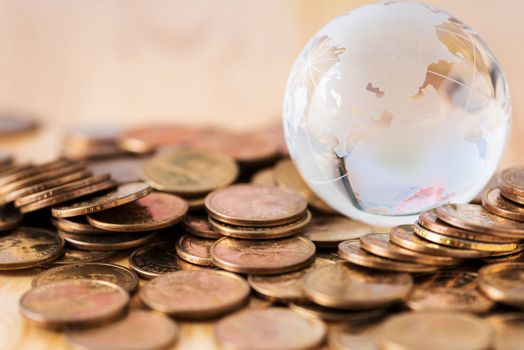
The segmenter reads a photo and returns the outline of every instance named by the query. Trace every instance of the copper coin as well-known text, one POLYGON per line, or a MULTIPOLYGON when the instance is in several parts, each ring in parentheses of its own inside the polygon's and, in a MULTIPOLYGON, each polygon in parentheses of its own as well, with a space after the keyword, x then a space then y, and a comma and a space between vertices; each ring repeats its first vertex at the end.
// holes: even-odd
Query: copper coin
POLYGON ((194 212, 200 212, 204 210, 205 210, 205 197, 200 197, 202 198, 185 198, 187 202, 189 207, 189 211, 194 212))
POLYGON ((495 334, 492 347, 497 350, 519 350, 524 342, 524 315, 520 312, 508 312, 510 313, 498 314, 487 318, 495 330, 495 334))
POLYGON ((505 237, 496 236, 488 233, 484 233, 476 231, 472 231, 459 228, 450 225, 439 219, 435 210, 422 212, 419 216, 418 224, 423 227, 434 232, 449 236, 470 240, 485 242, 503 243, 506 242, 516 242, 518 239, 505 237))
POLYGON ((137 128, 125 131, 121 136, 118 142, 121 147, 126 150, 134 153, 138 153, 142 154, 151 152, 160 147, 170 145, 178 145, 187 144, 201 135, 202 131, 201 129, 174 125, 160 125, 154 126, 137 128))
POLYGON ((472 272, 450 271, 436 273, 420 276, 416 280, 415 286, 405 303, 410 309, 418 311, 428 311, 432 310, 449 311, 459 311, 475 313, 484 313, 490 310, 495 304, 483 295, 478 289, 477 274, 472 272))
POLYGON ((5 231, 13 229, 19 224, 22 219, 22 216, 19 210, 12 205, 8 204, 9 205, 0 206, 0 231, 5 231))
POLYGON ((273 168, 267 168, 258 171, 251 177, 250 182, 251 183, 255 185, 266 186, 276 186, 276 183, 274 177, 274 172, 273 168))
POLYGON ((154 192, 134 202, 130 203, 111 209, 88 215, 88 222, 92 225, 101 229, 109 231, 124 232, 135 232, 156 230, 174 225, 183 219, 187 212, 188 208, 187 202, 177 196, 165 193, 154 192))
POLYGON ((380 331, 380 327, 382 323, 382 319, 379 317, 355 322, 348 322, 342 326, 337 328, 330 332, 328 341, 329 349, 336 350, 344 350, 353 349, 356 344, 358 350, 363 349, 375 350, 378 349, 378 335, 380 331))
POLYGON ((88 162, 86 167, 96 175, 109 173, 112 179, 119 183, 135 182, 140 181, 141 173, 144 162, 144 158, 134 157, 118 157, 120 158, 102 159, 88 162))
POLYGON ((32 289, 25 293, 20 300, 20 312, 25 318, 42 326, 57 327, 68 325, 91 325, 117 318, 122 315, 129 301, 129 294, 122 288, 112 283, 105 281, 85 279, 70 279, 43 285, 32 289))
POLYGON ((301 233, 307 227, 311 220, 311 213, 307 210, 306 213, 303 217, 296 221, 281 225, 266 227, 258 227, 260 226, 250 227, 231 225, 226 223, 222 223, 210 217, 209 218, 210 226, 216 231, 225 236, 241 239, 263 240, 281 238, 291 236, 297 233, 301 233))
POLYGON ((13 157, 11 153, 7 151, 3 150, 1 150, 0 153, 0 173, 5 169, 13 164, 13 157))
POLYGON ((432 265, 427 265, 416 263, 390 259, 371 254, 360 248, 359 242, 355 241, 347 241, 340 243, 338 249, 338 253, 340 257, 356 265, 386 271, 413 272, 413 273, 420 272, 431 272, 436 271, 439 267, 432 265))
POLYGON ((449 247, 433 243, 424 239, 418 237, 415 233, 412 225, 401 225, 392 228, 390 232, 390 240, 394 243, 402 247, 419 252, 428 254, 468 259, 471 258, 481 258, 491 256, 491 252, 471 250, 467 249, 461 249, 449 247))
POLYGON ((337 263, 319 267, 310 271, 303 277, 302 282, 304 292, 307 298, 320 305, 328 307, 347 309, 363 309, 384 306, 400 300, 407 296, 413 286, 413 281, 410 275, 406 273, 379 272, 364 268, 357 267, 348 263, 337 263))
POLYGON ((390 241, 388 234, 382 234, 376 233, 374 234, 369 234, 360 238, 360 247, 370 253, 381 257, 390 259, 423 264, 441 266, 452 266, 460 264, 462 261, 458 259, 450 257, 424 254, 398 246, 390 241))
POLYGON ((108 232, 104 230, 99 229, 89 224, 85 216, 75 216, 77 217, 63 218, 58 219, 54 218, 51 221, 54 226, 58 229, 66 232, 78 234, 107 234, 108 232))
POLYGON ((51 267, 63 265, 83 263, 102 262, 109 261, 117 254, 112 251, 97 251, 81 250, 73 248, 66 247, 63 255, 57 259, 43 265, 46 267, 51 267))
POLYGON ((339 243, 347 240, 356 239, 372 232, 371 227, 364 223, 346 218, 347 217, 332 215, 322 215, 313 218, 310 225, 304 230, 302 234, 310 239, 319 247, 337 247, 339 243))
POLYGON ((211 246, 216 240, 201 238, 189 234, 185 234, 176 240, 176 247, 177 255, 182 259, 193 264, 205 266, 214 266, 210 255, 209 250, 211 246))
POLYGON ((112 349, 127 350, 148 349, 157 350, 170 348, 176 341, 179 335, 179 327, 175 322, 167 317, 157 313, 140 310, 132 310, 122 319, 105 326, 81 330, 68 331, 67 336, 68 341, 77 348, 87 349, 108 350, 112 349))
POLYGON ((233 159, 226 155, 216 152, 182 148, 158 154, 150 160, 144 164, 143 173, 144 179, 152 185, 157 190, 175 193, 186 196, 194 196, 206 194, 214 189, 223 187, 233 183, 238 175, 238 167, 233 159))
POLYGON ((20 114, 4 114, 0 116, 0 136, 4 137, 21 133, 32 131, 38 128, 39 124, 38 120, 32 116, 20 114))
POLYGON ((53 260, 59 257, 64 252, 64 241, 57 235, 53 232, 43 229, 28 227, 21 227, 0 237, 0 270, 11 270, 31 268, 53 260))
POLYGON ((251 289, 245 280, 233 274, 221 271, 202 271, 184 270, 165 274, 152 280, 142 287, 139 293, 140 298, 148 307, 176 318, 191 319, 200 319, 216 317, 237 309, 247 302, 251 289))
POLYGON ((71 245, 79 249, 92 250, 121 250, 133 248, 147 243, 156 236, 157 231, 141 233, 125 233, 101 235, 97 234, 93 235, 83 234, 80 235, 59 231, 60 236, 71 245))
POLYGON ((326 325, 319 319, 305 316, 283 308, 268 308, 256 310, 244 310, 221 319, 215 326, 215 338, 221 348, 249 350, 264 350, 268 349, 277 350, 302 350, 317 349, 323 343, 327 330, 326 325))
POLYGON ((14 182, 43 173, 44 172, 55 170, 62 167, 72 164, 71 160, 60 159, 52 161, 41 164, 31 166, 27 168, 22 167, 20 170, 13 173, 9 175, 0 175, 0 185, 1 187, 12 184, 14 182))
POLYGON ((107 263, 76 263, 52 268, 41 273, 34 278, 32 282, 32 287, 35 287, 64 280, 75 279, 87 279, 108 281, 121 287, 131 294, 138 286, 138 278, 135 273, 124 267, 119 265, 107 263))
POLYGON ((503 237, 524 238, 524 223, 500 217, 489 212, 482 208, 482 206, 473 204, 447 204, 437 208, 437 214, 440 219, 454 226, 462 228, 485 233, 489 233, 503 237))
POLYGON ((182 226, 186 232, 190 233, 197 236, 204 238, 217 239, 222 237, 221 234, 213 230, 209 224, 207 216, 208 215, 188 214, 182 222, 182 226))
POLYGON ((196 265, 191 264, 179 258, 176 251, 176 247, 174 242, 167 241, 155 243, 139 248, 132 253, 129 258, 129 265, 139 276, 145 279, 151 279, 164 274, 181 270, 194 269, 201 269, 196 265))
POLYGON ((498 263, 484 266, 479 271, 479 286, 483 293, 488 296, 491 300, 502 303, 518 307, 524 307, 524 296, 522 292, 524 285, 524 263, 514 262, 509 262, 507 263, 498 263))
POLYGON ((517 203, 524 204, 524 168, 521 166, 517 166, 506 169, 500 172, 498 177, 500 190, 503 196, 517 203))
POLYGON ((482 204, 485 209, 490 212, 496 215, 501 216, 508 219, 520 221, 524 221, 524 206, 512 201, 507 199, 503 196, 498 188, 494 188, 484 193, 482 200, 482 204))
POLYGON ((290 191, 273 187, 268 187, 243 184, 239 184, 215 191, 207 196, 205 204, 210 216, 222 222, 235 225, 244 226, 263 226, 280 225, 295 221, 304 215, 307 207, 306 201, 299 195, 290 191))
POLYGON ((239 240, 226 237, 218 240, 211 246, 210 251, 213 263, 222 269, 234 272, 256 274, 276 274, 288 272, 300 269, 312 263, 315 252, 315 246, 309 239, 299 236, 273 240, 260 241, 244 240, 239 240))
POLYGON ((305 316, 311 317, 315 317, 327 322, 362 322, 379 317, 385 313, 385 309, 355 310, 348 312, 348 310, 325 307, 308 301, 295 301, 288 304, 289 309, 305 316))
POLYGON ((90 214, 120 206, 137 200, 146 196, 151 193, 151 188, 148 184, 141 182, 131 182, 133 183, 120 184, 115 190, 103 195, 81 201, 52 208, 51 212, 53 216, 59 218, 76 216, 90 214))

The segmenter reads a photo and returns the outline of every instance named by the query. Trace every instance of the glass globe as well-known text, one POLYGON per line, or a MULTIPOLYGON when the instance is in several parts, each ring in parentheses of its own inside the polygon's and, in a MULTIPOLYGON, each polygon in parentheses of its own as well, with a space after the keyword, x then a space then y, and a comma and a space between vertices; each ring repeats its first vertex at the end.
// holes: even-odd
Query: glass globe
POLYGON ((385 2, 358 8, 331 21, 309 41, 295 62, 288 80, 284 101, 283 121, 286 140, 290 154, 302 176, 319 197, 343 214, 372 224, 385 226, 414 222, 418 213, 447 202, 468 202, 480 192, 493 174, 500 159, 509 134, 511 115, 511 102, 506 79, 495 57, 476 32, 451 15, 429 5, 403 2, 385 2))

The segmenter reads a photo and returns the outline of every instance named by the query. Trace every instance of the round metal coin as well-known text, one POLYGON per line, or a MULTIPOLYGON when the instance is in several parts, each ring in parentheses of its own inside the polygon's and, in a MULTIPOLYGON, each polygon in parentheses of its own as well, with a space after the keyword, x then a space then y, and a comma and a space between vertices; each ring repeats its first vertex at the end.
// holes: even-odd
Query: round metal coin
POLYGON ((209 250, 211 246, 215 241, 215 240, 200 238, 189 234, 184 234, 178 239, 176 243, 176 247, 177 255, 182 259, 190 263, 198 265, 207 266, 214 266, 210 255, 209 250))
POLYGON ((519 307, 524 307, 524 293, 522 292, 524 289, 524 263, 507 262, 509 263, 498 263, 484 266, 479 271, 479 286, 483 293, 487 295, 491 299, 495 301, 519 307))
POLYGON ((156 231, 142 233, 123 233, 102 235, 100 234, 91 235, 83 234, 80 235, 59 231, 60 236, 71 245, 79 249, 92 250, 100 250, 104 251, 111 250, 121 250, 133 248, 145 244, 155 237, 157 233, 156 231))
POLYGON ((520 221, 524 221, 524 206, 512 201, 507 199, 503 196, 498 188, 494 188, 484 193, 482 200, 482 204, 485 209, 490 212, 496 215, 504 217, 508 219, 520 221))
POLYGON ((302 234, 313 241, 318 247, 337 247, 339 243, 347 240, 356 239, 372 232, 371 227, 361 222, 349 219, 345 217, 336 215, 326 215, 322 216, 318 216, 313 218, 310 225, 304 230, 302 234))
POLYGON ((84 263, 103 262, 111 260, 116 254, 115 252, 111 251, 97 251, 81 250, 73 248, 66 247, 64 254, 57 259, 44 265, 45 267, 49 267, 65 265, 72 264, 84 263))
POLYGON ((221 234, 213 230, 209 224, 207 215, 188 214, 182 222, 182 226, 186 232, 204 238, 217 239, 223 237, 221 234))
POLYGON ((500 172, 498 177, 499 183, 499 187, 502 194, 507 198, 517 203, 524 204, 524 167, 519 166, 506 169, 500 172))

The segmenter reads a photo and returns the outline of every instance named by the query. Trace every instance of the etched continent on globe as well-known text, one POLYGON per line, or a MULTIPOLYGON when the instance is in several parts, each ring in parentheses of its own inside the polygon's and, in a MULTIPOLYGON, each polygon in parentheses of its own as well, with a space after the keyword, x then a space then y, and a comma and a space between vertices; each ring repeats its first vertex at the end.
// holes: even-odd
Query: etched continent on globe
POLYGON ((507 82, 494 56, 476 32, 449 14, 428 5, 403 2, 384 2, 359 8, 334 19, 311 39, 297 59, 289 77, 284 102, 284 129, 290 153, 305 180, 321 198, 346 215, 372 223, 388 225, 411 222, 415 214, 449 201, 463 202, 471 200, 486 184, 494 172, 506 143, 510 127, 511 105, 507 82))

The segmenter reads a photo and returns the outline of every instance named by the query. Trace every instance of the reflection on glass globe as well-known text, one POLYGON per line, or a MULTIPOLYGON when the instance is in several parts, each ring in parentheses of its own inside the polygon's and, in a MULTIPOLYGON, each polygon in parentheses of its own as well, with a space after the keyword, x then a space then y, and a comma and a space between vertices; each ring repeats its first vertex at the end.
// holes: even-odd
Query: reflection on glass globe
POLYGON ((503 152, 510 128, 511 106, 507 82, 495 57, 476 32, 449 14, 429 5, 401 2, 385 2, 359 8, 330 22, 311 39, 298 57, 290 74, 284 100, 284 129, 290 154, 304 179, 320 197, 343 214, 376 225, 389 225, 414 222, 417 213, 447 202, 468 202, 480 192, 493 174, 503 152))

